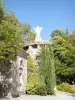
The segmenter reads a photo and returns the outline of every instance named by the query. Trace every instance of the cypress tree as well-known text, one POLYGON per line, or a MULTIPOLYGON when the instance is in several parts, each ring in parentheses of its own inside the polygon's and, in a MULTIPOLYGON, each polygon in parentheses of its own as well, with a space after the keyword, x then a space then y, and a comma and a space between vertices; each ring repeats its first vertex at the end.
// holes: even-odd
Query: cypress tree
POLYGON ((40 73, 40 77, 41 81, 44 81, 42 82, 46 85, 47 89, 47 93, 49 94, 53 94, 53 90, 55 86, 55 73, 54 62, 54 58, 52 48, 49 46, 45 46, 47 47, 42 47, 40 55, 40 68, 39 69, 40 73))

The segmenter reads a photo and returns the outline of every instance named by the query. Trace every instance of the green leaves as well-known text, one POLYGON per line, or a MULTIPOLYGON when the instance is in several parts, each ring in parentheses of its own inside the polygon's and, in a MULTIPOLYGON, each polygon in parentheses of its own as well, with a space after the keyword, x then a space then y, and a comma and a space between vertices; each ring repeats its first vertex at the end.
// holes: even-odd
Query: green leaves
POLYGON ((58 90, 71 93, 75 93, 75 89, 73 88, 72 87, 70 84, 66 83, 63 83, 57 86, 57 88, 58 90))
POLYGON ((0 53, 1 59, 4 58, 8 57, 10 60, 12 57, 10 59, 10 56, 13 56, 13 53, 16 54, 17 50, 22 49, 23 45, 23 35, 25 31, 25 27, 26 25, 19 22, 17 18, 14 14, 15 13, 8 11, 7 13, 4 9, 4 7, 1 1, 0 2, 1 7, 0 5, 0 11, 2 11, 4 15, 3 16, 2 20, 1 18, 0 27, 0 53), (6 56, 7 55, 9 56, 6 56))
POLYGON ((2 1, 3 0, 0 0, 0 24, 1 22, 4 17, 4 5, 2 1))
POLYGON ((54 88, 55 84, 55 73, 54 60, 53 52, 51 47, 50 46, 48 47, 42 47, 42 49, 40 55, 40 63, 39 67, 40 77, 40 81, 43 81, 44 84, 46 84, 48 91, 49 94, 51 94, 54 88))
POLYGON ((51 37, 54 38, 56 36, 62 36, 69 33, 67 32, 69 31, 67 31, 63 29, 56 29, 52 32, 51 37))
POLYGON ((75 73, 75 53, 74 40, 73 36, 75 35, 72 36, 72 34, 69 35, 69 34, 66 35, 61 36, 63 37, 58 36, 54 37, 53 40, 53 44, 52 44, 55 58, 55 62, 56 74, 59 79, 56 79, 59 80, 60 78, 61 81, 65 82, 65 81, 73 83, 71 82, 74 81, 74 78, 73 80, 71 75, 73 75, 74 77, 75 73), (66 78, 69 77, 68 79, 66 78), (72 39, 73 37, 73 41, 72 39))
POLYGON ((31 57, 32 56, 28 56, 27 61, 27 72, 28 70, 27 77, 28 75, 27 79, 27 83, 26 90, 27 94, 35 94, 35 90, 37 85, 38 85, 39 81, 39 75, 37 66, 35 66, 31 57))

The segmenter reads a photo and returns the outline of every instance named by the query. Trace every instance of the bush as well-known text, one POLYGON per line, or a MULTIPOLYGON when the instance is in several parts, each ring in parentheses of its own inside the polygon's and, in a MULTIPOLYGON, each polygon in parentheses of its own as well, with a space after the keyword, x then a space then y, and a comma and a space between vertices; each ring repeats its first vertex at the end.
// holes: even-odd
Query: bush
POLYGON ((47 86, 46 85, 47 91, 47 95, 55 95, 54 90, 50 88, 47 86))
POLYGON ((47 95, 47 91, 46 86, 41 86, 37 88, 35 93, 38 95, 45 96, 47 95))
POLYGON ((35 90, 37 85, 38 85, 39 78, 37 73, 33 73, 33 75, 29 75, 27 82, 26 91, 27 94, 31 95, 35 94, 35 90))
POLYGON ((36 91, 35 89, 35 94, 43 96, 50 95, 56 95, 53 93, 55 92, 50 90, 52 89, 48 87, 44 82, 40 81, 40 82, 37 86, 36 91))
POLYGON ((75 93, 75 89, 72 88, 70 84, 66 83, 63 83, 57 86, 57 88, 58 90, 71 93, 75 93))
POLYGON ((39 77, 37 65, 36 67, 35 64, 34 64, 32 59, 31 56, 28 56, 27 63, 27 72, 28 70, 27 77, 28 75, 27 80, 26 93, 30 95, 34 95, 35 93, 35 91, 39 81, 39 77))
POLYGON ((34 87, 28 90, 26 90, 26 94, 31 95, 35 95, 35 89, 37 88, 34 87))

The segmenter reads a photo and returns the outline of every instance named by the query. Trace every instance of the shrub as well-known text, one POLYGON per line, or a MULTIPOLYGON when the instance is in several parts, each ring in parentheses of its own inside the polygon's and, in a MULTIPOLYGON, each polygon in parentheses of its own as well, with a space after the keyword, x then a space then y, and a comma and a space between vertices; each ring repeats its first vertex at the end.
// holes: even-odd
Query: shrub
POLYGON ((34 87, 32 88, 31 88, 28 90, 26 90, 26 94, 31 95, 35 95, 35 92, 36 88, 34 87))
POLYGON ((36 67, 33 61, 31 56, 28 56, 27 61, 27 67, 28 75, 30 72, 30 74, 38 71, 37 65, 36 67))
POLYGON ((52 90, 51 87, 46 86, 47 91, 47 95, 55 95, 53 88, 52 90))
POLYGON ((63 83, 57 86, 57 88, 58 90, 71 93, 75 93, 75 89, 72 88, 70 84, 66 83, 63 83))
POLYGON ((47 95, 47 90, 46 86, 41 86, 37 88, 35 93, 38 95, 45 96, 47 95))
POLYGON ((38 69, 37 66, 35 66, 31 57, 29 56, 28 55, 27 64, 27 72, 28 70, 27 77, 28 75, 27 80, 26 93, 30 95, 34 95, 35 93, 35 91, 39 81, 38 69))
POLYGON ((27 94, 31 95, 35 94, 35 90, 37 85, 38 85, 39 78, 37 73, 33 73, 33 75, 29 75, 27 82, 26 91, 27 94))

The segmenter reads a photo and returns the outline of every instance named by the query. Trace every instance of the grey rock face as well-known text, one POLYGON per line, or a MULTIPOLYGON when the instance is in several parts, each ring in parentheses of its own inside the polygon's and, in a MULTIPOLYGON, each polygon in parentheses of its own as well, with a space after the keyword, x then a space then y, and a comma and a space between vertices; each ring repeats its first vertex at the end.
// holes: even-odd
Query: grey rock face
POLYGON ((27 77, 27 59, 26 61, 28 54, 22 51, 21 51, 16 55, 18 55, 15 61, 11 62, 11 64, 7 64, 7 67, 6 64, 2 64, 4 63, 0 64, 3 66, 0 66, 0 98, 6 97, 9 98, 13 97, 17 97, 23 94, 25 94, 26 87, 27 77))
POLYGON ((38 48, 34 48, 30 46, 29 45, 29 49, 25 52, 27 53, 20 52, 16 55, 18 55, 16 59, 12 64, 12 80, 11 78, 12 84, 11 93, 13 97, 17 97, 21 95, 25 94, 27 79, 27 57, 29 54, 32 58, 34 62, 35 62, 37 51, 38 53, 38 48))
POLYGON ((27 55, 26 54, 23 58, 22 54, 20 57, 20 55, 18 56, 17 57, 16 61, 12 63, 12 86, 11 93, 13 97, 16 97, 20 95, 25 94, 25 91, 27 79, 27 60, 26 59, 27 55))
POLYGON ((10 82, 11 74, 11 66, 9 62, 7 61, 2 61, 4 62, 0 62, 0 98, 2 98, 6 96, 7 96, 11 89, 11 80, 10 82))

